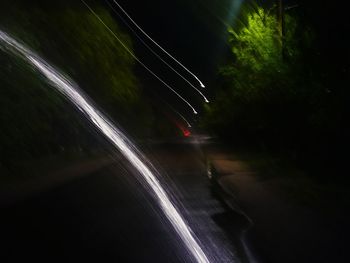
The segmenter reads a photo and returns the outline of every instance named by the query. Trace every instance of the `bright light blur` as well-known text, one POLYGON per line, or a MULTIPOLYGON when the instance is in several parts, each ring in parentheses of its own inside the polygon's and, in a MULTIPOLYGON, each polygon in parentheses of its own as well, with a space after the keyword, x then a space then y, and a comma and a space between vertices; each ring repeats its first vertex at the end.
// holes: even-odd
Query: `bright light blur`
POLYGON ((135 168, 139 172, 143 179, 153 191, 161 208, 189 250, 198 262, 202 263, 209 262, 205 254, 193 235, 191 230, 177 210, 159 181, 157 177, 146 164, 145 158, 123 133, 114 125, 100 112, 92 105, 79 89, 78 85, 65 77, 58 71, 37 55, 4 32, 0 31, 0 44, 3 44, 6 49, 22 57, 44 76, 49 80, 50 84, 68 99, 84 114, 96 128, 104 134, 109 140, 125 157, 135 168))

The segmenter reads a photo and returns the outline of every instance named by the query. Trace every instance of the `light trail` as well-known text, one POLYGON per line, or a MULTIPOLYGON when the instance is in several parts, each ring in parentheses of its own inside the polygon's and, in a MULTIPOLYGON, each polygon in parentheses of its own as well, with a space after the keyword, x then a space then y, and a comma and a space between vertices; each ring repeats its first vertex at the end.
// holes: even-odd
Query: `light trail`
POLYGON ((194 114, 198 114, 198 113, 194 107, 182 96, 174 89, 168 84, 164 81, 148 67, 130 50, 127 46, 114 32, 100 17, 84 0, 80 0, 91 12, 104 26, 114 37, 131 56, 144 68, 152 75, 158 80, 175 94, 184 102, 191 108, 194 114))
POLYGON ((133 33, 142 44, 154 55, 160 60, 169 68, 181 78, 189 85, 201 95, 206 103, 209 103, 209 101, 203 93, 197 88, 186 78, 173 67, 168 63, 150 47, 138 34, 129 24, 116 10, 109 2, 110 1, 106 0, 105 1, 110 7, 114 12, 123 22, 133 33))
POLYGON ((188 128, 191 128, 192 126, 188 120, 178 111, 168 103, 165 101, 163 102, 166 103, 170 109, 174 112, 187 124, 188 128))
POLYGON ((209 263, 208 259, 196 240, 191 230, 182 217, 162 186, 154 172, 146 165, 147 161, 150 164, 131 141, 114 125, 102 113, 97 110, 80 89, 77 84, 67 78, 61 73, 29 49, 5 33, 0 30, 0 43, 5 44, 5 48, 15 54, 20 56, 24 59, 45 77, 53 87, 74 104, 95 127, 111 142, 113 146, 121 152, 128 161, 132 164, 152 190, 158 202, 164 213, 173 226, 188 249, 199 263, 209 263))
POLYGON ((190 128, 193 126, 189 123, 189 122, 183 115, 178 112, 179 111, 174 110, 183 120, 183 122, 184 120, 187 125, 189 129, 190 128))
POLYGON ((199 78, 187 68, 180 62, 174 57, 169 53, 161 46, 146 33, 131 17, 116 0, 112 0, 129 19, 146 37, 160 49, 167 55, 172 59, 186 71, 197 80, 202 88, 205 88, 205 86, 199 78))

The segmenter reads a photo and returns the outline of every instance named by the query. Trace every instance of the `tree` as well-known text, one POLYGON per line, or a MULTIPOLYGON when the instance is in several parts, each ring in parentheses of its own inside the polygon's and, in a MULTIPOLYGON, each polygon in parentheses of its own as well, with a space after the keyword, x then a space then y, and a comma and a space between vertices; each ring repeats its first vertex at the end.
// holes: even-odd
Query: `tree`
MULTIPOLYGON (((49 4, 44 1, 39 1, 35 4, 15 0, 7 4, 5 8, 0 9, 0 19, 1 29, 13 35, 67 74, 72 78, 96 101, 112 116, 122 123, 129 123, 138 127, 144 127, 150 112, 141 100, 141 91, 138 79, 134 73, 135 60, 106 29, 86 7, 82 5, 72 4, 67 1, 49 4)), ((1 89, 0 104, 0 164, 7 161, 14 163, 19 160, 49 155, 59 152, 63 149, 78 149, 91 142, 91 138, 79 116, 72 111, 72 107, 23 61, 0 50, 0 85, 1 89)), ((120 38, 132 52, 132 40, 120 28, 108 12, 97 3, 92 6, 101 18, 120 38)), ((143 129, 136 129, 142 134, 143 129)))
POLYGON ((297 127, 302 127, 296 123, 306 122, 302 111, 307 111, 309 106, 308 97, 310 93, 305 84, 299 85, 306 79, 302 79, 303 72, 301 48, 301 40, 305 37, 297 35, 297 18, 286 15, 285 19, 286 27, 284 39, 283 55, 278 26, 278 21, 272 11, 258 6, 246 8, 240 26, 228 28, 229 35, 228 42, 231 49, 232 58, 220 70, 219 77, 221 85, 216 96, 216 100, 211 107, 207 107, 207 124, 217 132, 227 137, 237 137, 241 140, 245 138, 252 143, 266 145, 267 140, 280 148, 287 148, 285 144, 292 145, 300 135, 297 127), (294 135, 289 133, 291 129, 296 131, 294 135))

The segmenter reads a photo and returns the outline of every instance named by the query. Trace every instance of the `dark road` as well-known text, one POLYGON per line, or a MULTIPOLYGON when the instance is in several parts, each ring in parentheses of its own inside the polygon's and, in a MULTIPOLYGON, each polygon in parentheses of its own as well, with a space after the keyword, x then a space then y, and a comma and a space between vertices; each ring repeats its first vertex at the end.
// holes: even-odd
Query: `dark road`
POLYGON ((323 5, 316 1, 282 0, 266 1, 220 0, 188 0, 160 1, 113 0, 45 1, 2 0, 0 13, 0 263, 25 262, 40 262, 235 263, 349 263, 350 179, 348 172, 350 97, 350 38, 344 37, 350 29, 349 15, 336 3, 323 5))
MULTIPOLYGON (((116 161, 84 177, 80 177, 45 191, 41 191, 21 202, 2 208, 1 225, 1 241, 2 245, 1 262, 17 262, 21 260, 33 260, 37 262, 80 262, 84 261, 107 262, 195 262, 180 239, 151 196, 137 180, 135 172, 125 165, 126 161, 116 161)), ((149 156, 164 177, 163 181, 168 183, 180 205, 179 209, 193 231, 211 262, 245 262, 245 253, 240 240, 240 233, 246 223, 240 216, 231 214, 212 196, 209 182, 207 178, 205 161, 195 143, 183 143, 153 144, 149 156), (227 222, 228 215, 231 221, 227 222)))

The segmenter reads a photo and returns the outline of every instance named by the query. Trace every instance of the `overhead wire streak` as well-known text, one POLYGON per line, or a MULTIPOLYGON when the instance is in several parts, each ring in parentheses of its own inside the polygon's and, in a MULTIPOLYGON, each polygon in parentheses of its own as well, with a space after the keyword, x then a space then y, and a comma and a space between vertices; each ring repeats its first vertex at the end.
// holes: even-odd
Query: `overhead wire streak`
POLYGON ((172 59, 186 71, 197 80, 202 88, 205 88, 205 86, 201 80, 192 72, 186 67, 178 60, 168 52, 147 34, 132 18, 116 0, 112 0, 129 19, 144 35, 160 49, 167 55, 172 59))
POLYGON ((110 7, 113 11, 123 22, 133 33, 144 46, 154 55, 181 78, 189 85, 194 89, 202 96, 206 103, 209 103, 209 101, 203 93, 197 88, 186 78, 173 67, 167 62, 156 52, 146 43, 130 25, 108 1, 109 0, 105 0, 106 2, 110 7))
POLYGON ((158 80, 175 94, 184 102, 191 108, 194 114, 198 114, 198 113, 194 107, 182 96, 174 89, 162 79, 148 67, 134 54, 114 32, 100 17, 84 0, 80 0, 91 12, 104 26, 117 40, 130 55, 144 68, 152 75, 158 80))

